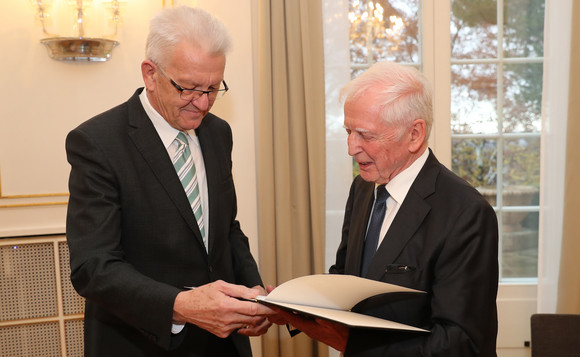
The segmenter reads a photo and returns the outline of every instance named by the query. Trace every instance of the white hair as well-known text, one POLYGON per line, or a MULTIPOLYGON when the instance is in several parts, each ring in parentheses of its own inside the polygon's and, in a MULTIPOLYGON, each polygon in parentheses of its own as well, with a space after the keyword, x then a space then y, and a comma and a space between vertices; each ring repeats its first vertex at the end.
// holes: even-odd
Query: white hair
POLYGON ((429 137, 433 120, 432 92, 429 84, 424 75, 415 68, 391 62, 377 62, 366 71, 343 87, 340 93, 340 98, 343 103, 363 95, 376 94, 381 117, 387 124, 399 126, 402 130, 407 128, 416 119, 423 119, 426 124, 426 141, 429 137))
POLYGON ((201 9, 181 6, 175 8, 165 9, 151 20, 150 25, 150 30, 146 44, 146 58, 159 65, 165 67, 168 55, 177 44, 184 42, 190 43, 198 47, 202 50, 212 55, 225 55, 230 51, 232 41, 228 30, 222 22, 207 12, 201 9))

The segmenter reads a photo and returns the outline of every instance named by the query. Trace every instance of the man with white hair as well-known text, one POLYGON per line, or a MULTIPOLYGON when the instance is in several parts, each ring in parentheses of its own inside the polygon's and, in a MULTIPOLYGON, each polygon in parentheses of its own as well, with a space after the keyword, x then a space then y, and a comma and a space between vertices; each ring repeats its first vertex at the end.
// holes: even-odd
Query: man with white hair
POLYGON ((67 158, 72 167, 69 182, 70 196, 67 220, 67 238, 71 259, 71 280, 76 290, 86 298, 85 325, 85 356, 252 356, 248 336, 263 334, 270 325, 266 317, 272 311, 262 305, 244 301, 265 293, 256 264, 250 252, 248 241, 236 219, 237 205, 232 173, 232 132, 228 123, 209 112, 215 101, 229 89, 223 75, 231 40, 223 24, 203 10, 182 7, 165 10, 152 20, 146 47, 146 59, 140 64, 145 87, 138 89, 128 101, 87 121, 69 133, 66 142, 67 158))
POLYGON ((346 206, 341 242, 329 273, 354 275, 420 290, 427 293, 393 299, 383 294, 366 300, 355 307, 354 311, 429 330, 428 334, 349 329, 345 326, 318 319, 312 320, 283 312, 271 318, 276 323, 290 323, 310 336, 344 352, 344 356, 387 356, 408 357, 431 356, 447 357, 496 356, 497 315, 496 298, 498 283, 498 230, 496 214, 487 201, 471 186, 442 165, 428 147, 428 139, 432 124, 432 101, 430 88, 424 76, 414 68, 380 61, 344 87, 341 93, 344 103, 344 124, 348 137, 348 152, 360 166, 360 174, 353 181, 346 206))

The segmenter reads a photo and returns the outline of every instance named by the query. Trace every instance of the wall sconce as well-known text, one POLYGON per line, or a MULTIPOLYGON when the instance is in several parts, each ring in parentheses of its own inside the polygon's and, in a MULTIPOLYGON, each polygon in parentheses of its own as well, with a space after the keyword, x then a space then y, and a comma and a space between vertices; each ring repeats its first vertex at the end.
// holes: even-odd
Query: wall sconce
POLYGON ((37 15, 42 27, 43 33, 48 36, 39 41, 47 47, 50 58, 61 61, 106 61, 110 59, 113 48, 119 44, 115 39, 121 18, 121 1, 115 0, 33 0, 36 7, 37 15))

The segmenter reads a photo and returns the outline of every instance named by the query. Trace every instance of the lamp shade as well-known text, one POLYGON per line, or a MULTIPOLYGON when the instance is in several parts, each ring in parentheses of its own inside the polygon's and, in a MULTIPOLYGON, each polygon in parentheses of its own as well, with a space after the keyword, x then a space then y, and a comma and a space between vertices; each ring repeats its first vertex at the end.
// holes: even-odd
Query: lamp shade
POLYGON ((121 19, 121 10, 122 2, 117 0, 34 0, 37 16, 46 37, 40 40, 46 46, 50 57, 56 60, 67 61, 106 61, 111 58, 113 48, 118 45, 116 38, 121 19))

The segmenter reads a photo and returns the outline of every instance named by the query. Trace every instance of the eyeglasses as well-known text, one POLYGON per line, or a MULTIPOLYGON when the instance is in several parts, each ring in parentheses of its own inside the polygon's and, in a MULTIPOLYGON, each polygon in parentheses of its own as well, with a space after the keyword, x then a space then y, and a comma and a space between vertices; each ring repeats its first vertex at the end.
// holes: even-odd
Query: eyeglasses
POLYGON ((210 101, 213 101, 222 97, 229 89, 228 85, 226 84, 225 79, 221 82, 218 89, 202 90, 196 89, 192 89, 184 88, 177 84, 174 80, 170 78, 164 70, 160 66, 156 66, 165 77, 170 80, 171 84, 180 92, 180 98, 187 101, 191 101, 199 99, 202 95, 207 94, 210 101))

